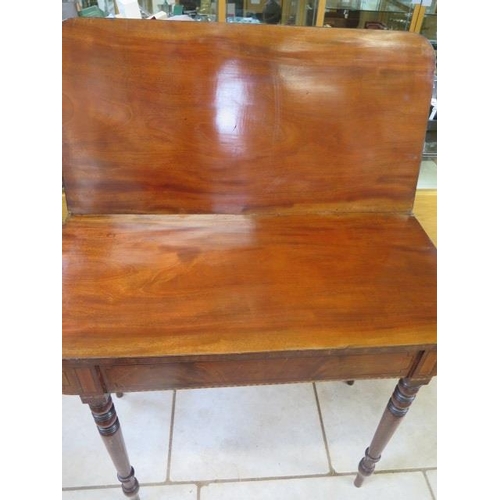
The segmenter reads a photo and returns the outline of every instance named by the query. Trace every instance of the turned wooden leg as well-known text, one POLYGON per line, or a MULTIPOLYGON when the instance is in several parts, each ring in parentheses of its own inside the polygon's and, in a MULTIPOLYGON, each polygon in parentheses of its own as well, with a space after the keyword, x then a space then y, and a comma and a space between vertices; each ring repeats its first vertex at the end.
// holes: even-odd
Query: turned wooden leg
POLYGON ((134 500, 140 500, 138 494, 139 488, 139 484, 135 476, 134 470, 130 464, 118 418, 110 394, 105 394, 101 396, 81 397, 82 401, 89 405, 95 422, 109 454, 116 468, 118 479, 122 484, 123 493, 128 497, 134 500))
POLYGON ((380 460, 382 452, 395 432, 416 396, 417 392, 423 384, 429 382, 417 381, 413 381, 410 379, 400 379, 391 397, 383 414, 374 436, 370 445, 365 451, 365 455, 361 460, 358 467, 358 473, 353 484, 357 487, 361 486, 365 478, 372 474, 374 471, 376 463, 380 460))

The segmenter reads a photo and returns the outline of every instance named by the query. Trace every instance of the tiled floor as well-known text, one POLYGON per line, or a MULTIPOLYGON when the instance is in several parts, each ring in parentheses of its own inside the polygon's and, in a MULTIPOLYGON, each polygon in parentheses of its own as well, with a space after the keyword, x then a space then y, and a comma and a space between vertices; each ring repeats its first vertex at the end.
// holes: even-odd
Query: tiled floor
MULTIPOLYGON (((397 380, 358 381, 352 386, 339 382, 329 382, 233 388, 221 388, 125 394, 123 398, 114 398, 131 460, 141 484, 141 500, 242 500, 375 499, 436 500, 436 381, 422 388, 410 411, 386 449, 376 473, 358 490, 352 484, 359 460, 370 440, 397 380)), ((122 496, 113 467, 96 430, 88 408, 76 397, 63 395, 63 500, 121 500, 122 496)))
MULTIPOLYGON (((421 389, 409 412, 384 452, 375 474, 359 490, 352 485, 358 463, 370 441, 396 380, 357 381, 353 386, 340 382, 330 382, 124 394, 123 398, 114 398, 131 460, 141 485, 141 500, 437 500, 436 417, 436 378, 421 389)), ((126 498, 117 484, 116 473, 98 434, 89 410, 75 396, 63 396, 62 405, 63 439, 62 460, 63 500, 122 500, 126 498)), ((436 188, 436 161, 427 160, 422 164, 419 189, 436 188)))

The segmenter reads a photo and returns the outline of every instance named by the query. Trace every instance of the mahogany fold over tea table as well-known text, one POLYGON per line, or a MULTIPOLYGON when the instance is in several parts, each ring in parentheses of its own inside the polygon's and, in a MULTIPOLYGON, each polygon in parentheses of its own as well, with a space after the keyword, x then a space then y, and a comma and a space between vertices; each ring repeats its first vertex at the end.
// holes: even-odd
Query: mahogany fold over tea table
POLYGON ((408 33, 361 30, 80 18, 63 22, 63 179, 70 214, 63 227, 63 393, 78 395, 89 405, 127 496, 138 499, 139 484, 129 461, 110 393, 306 381, 400 378, 360 466, 355 485, 373 472, 377 460, 420 388, 436 374, 436 249, 412 213, 430 102, 435 62, 432 47, 422 36, 408 33))

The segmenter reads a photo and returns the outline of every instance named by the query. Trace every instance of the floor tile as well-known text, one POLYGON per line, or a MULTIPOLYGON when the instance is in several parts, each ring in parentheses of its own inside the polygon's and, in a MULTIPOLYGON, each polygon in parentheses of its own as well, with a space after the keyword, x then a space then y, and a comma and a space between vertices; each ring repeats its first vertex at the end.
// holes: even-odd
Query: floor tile
MULTIPOLYGON (((318 394, 333 467, 337 472, 355 472, 365 450, 370 443, 381 416, 398 380, 371 380, 369 381, 356 381, 354 385, 350 386, 342 382, 327 382, 317 383, 318 394)), ((429 385, 422 387, 409 411, 384 451, 376 470, 387 470, 437 467, 437 431, 436 378, 429 385)))
POLYGON ((201 489, 201 500, 302 500, 306 499, 323 500, 403 500, 433 500, 422 472, 402 473, 376 474, 369 478, 361 488, 354 487, 353 482, 355 476, 347 476, 316 478, 224 483, 211 484, 201 489))
MULTIPOLYGON (((121 425, 131 463, 135 470, 139 481, 143 483, 154 482, 162 482, 166 480, 172 397, 172 391, 163 392, 128 393, 122 398, 113 398, 121 425)), ((80 398, 75 396, 63 396, 62 415, 63 430, 62 441, 62 487, 78 487, 112 485, 116 484, 116 472, 93 421, 89 408, 81 402, 80 398)))
POLYGON ((178 391, 177 395, 173 436, 171 472, 170 480, 181 481, 246 478, 327 473, 329 468, 312 384, 291 384, 286 385, 178 391))
MULTIPOLYGON (((196 485, 175 485, 173 486, 145 486, 140 488, 141 499, 149 500, 197 500, 197 489, 196 485)), ((69 491, 63 492, 62 500, 125 500, 126 498, 123 494, 121 488, 110 488, 108 489, 85 490, 69 491)))
POLYGON ((433 493, 436 499, 437 497, 437 470, 429 470, 425 472, 425 473, 428 479, 433 493))

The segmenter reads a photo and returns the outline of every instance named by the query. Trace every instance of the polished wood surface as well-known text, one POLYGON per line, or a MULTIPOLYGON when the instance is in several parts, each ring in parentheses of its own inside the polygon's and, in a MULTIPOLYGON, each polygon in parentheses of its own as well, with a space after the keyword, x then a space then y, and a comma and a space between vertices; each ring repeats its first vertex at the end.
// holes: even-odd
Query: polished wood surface
POLYGON ((423 346, 361 349, 333 349, 298 350, 275 353, 268 352, 190 356, 165 356, 157 358, 139 357, 98 359, 92 358, 66 359, 63 364, 63 394, 76 394, 99 395, 106 391, 119 393, 137 391, 182 389, 193 388, 320 381, 407 377, 430 378, 436 374, 436 345, 423 346))
POLYGON ((63 244, 63 301, 64 357, 111 357, 268 352, 299 349, 379 347, 435 344, 436 311, 435 248, 413 217, 404 215, 337 215, 316 216, 166 215, 74 216, 65 224, 63 244))
POLYGON ((138 494, 139 488, 139 484, 135 476, 135 472, 133 468, 130 464, 119 420, 117 415, 111 397, 107 394, 96 397, 82 397, 82 401, 89 405, 91 411, 98 430, 117 471, 117 478, 122 484, 122 490, 126 497, 132 500, 140 500, 138 494))
POLYGON ((403 380, 384 416, 360 469, 357 485, 373 468, 407 405, 407 387, 427 383, 436 373, 436 248, 412 213, 434 73, 433 49, 424 38, 406 33, 207 23, 171 23, 81 18, 63 22, 63 172, 68 211, 63 228, 63 393, 78 394, 89 404, 127 494, 138 496, 138 485, 118 429, 109 393, 116 392, 307 381, 391 377, 403 380))
POLYGON ((63 350, 65 390, 93 394, 111 388, 122 390, 257 382, 317 378, 430 375, 435 371, 436 317, 436 250, 412 213, 420 155, 433 69, 433 55, 425 39, 404 33, 382 33, 237 26, 168 24, 80 19, 63 24, 64 179, 69 215, 63 230, 63 350), (320 128, 328 124, 332 132, 326 157, 320 128), (158 83, 165 84, 168 75, 170 92, 167 100, 158 83), (230 130, 223 125, 230 117, 236 126, 230 130), (156 64, 159 53, 169 64, 156 64), (145 47, 152 57, 144 63, 145 47))
POLYGON ((358 473, 353 484, 357 487, 360 487, 366 478, 374 472, 375 466, 381 458, 382 452, 399 426, 414 400, 421 386, 421 382, 409 379, 400 379, 389 401, 370 445, 365 451, 365 455, 361 460, 358 467, 358 473))
MULTIPOLYGON (((63 353, 66 391, 94 393, 107 389, 121 390, 243 383, 368 376, 409 376, 436 346, 435 248, 411 213, 427 112, 426 98, 432 86, 433 54, 424 38, 404 33, 355 32, 272 27, 169 24, 80 19, 63 24, 64 181, 69 213, 63 232, 63 353), (159 64, 158 53, 170 63, 159 64), (158 87, 168 82, 169 93, 158 87), (235 128, 224 127, 230 118, 235 128)), ((435 365, 429 362, 424 371, 432 374, 435 365)))
POLYGON ((324 210, 359 212, 411 212, 426 124, 434 71, 432 46, 422 37, 409 33, 369 30, 336 30, 215 23, 160 23, 137 20, 73 19, 63 22, 63 173, 69 210, 75 214, 148 213, 303 213, 324 210))
MULTIPOLYGON (((437 189, 418 189, 415 194, 415 199, 413 209, 413 213, 435 246, 437 246, 437 189)), ((65 193, 63 191, 62 196, 62 222, 64 223, 68 215, 68 211, 65 193)))

